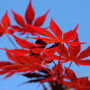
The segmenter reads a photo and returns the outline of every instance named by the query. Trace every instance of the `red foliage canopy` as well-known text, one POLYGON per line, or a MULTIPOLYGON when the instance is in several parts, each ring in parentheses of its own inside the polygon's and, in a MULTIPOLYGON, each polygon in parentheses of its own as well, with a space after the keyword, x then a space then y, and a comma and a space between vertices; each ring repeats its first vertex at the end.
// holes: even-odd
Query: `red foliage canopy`
MULTIPOLYGON (((82 77, 78 78, 75 74, 70 68, 70 67, 73 61, 77 66, 81 65, 90 66, 90 59, 86 59, 90 57, 90 46, 85 49, 86 50, 81 51, 81 45, 86 43, 83 43, 79 41, 77 30, 79 25, 79 23, 73 30, 67 31, 69 32, 63 33, 62 31, 59 27, 54 21, 52 17, 51 19, 50 26, 47 28, 43 28, 39 27, 42 26, 46 19, 47 15, 49 12, 49 10, 43 15, 35 19, 35 12, 33 8, 30 0, 30 2, 27 8, 25 15, 25 20, 23 17, 12 10, 11 10, 14 16, 14 18, 18 25, 11 25, 10 20, 8 16, 8 11, 6 11, 5 15, 2 17, 0 25, 0 37, 2 37, 4 33, 11 41, 10 37, 12 35, 18 45, 21 46, 21 49, 15 47, 15 49, 6 49, 0 48, 1 49, 6 51, 6 55, 7 55, 10 61, 0 61, 0 75, 7 75, 3 78, 5 79, 16 73, 20 73, 25 76, 29 78, 37 78, 34 80, 30 80, 27 82, 38 82, 42 83, 44 82, 48 82, 52 85, 53 89, 56 85, 56 89, 54 90, 65 90, 66 86, 68 88, 72 88, 75 90, 90 90, 90 82, 87 77, 82 77), (19 31, 20 35, 25 34, 32 34, 32 37, 27 37, 22 39, 14 34, 19 31), (71 63, 68 68, 63 68, 63 63, 69 62, 67 61, 70 61, 71 63), (26 40, 29 38, 35 39, 35 42, 31 42, 26 40), (48 47, 46 46, 50 44, 50 43, 52 43, 54 44, 48 47), (57 52, 59 54, 54 54, 57 52), (55 65, 50 65, 53 63, 55 65), (35 72, 37 71, 38 73, 35 72)), ((12 41, 12 44, 14 44, 12 41)))

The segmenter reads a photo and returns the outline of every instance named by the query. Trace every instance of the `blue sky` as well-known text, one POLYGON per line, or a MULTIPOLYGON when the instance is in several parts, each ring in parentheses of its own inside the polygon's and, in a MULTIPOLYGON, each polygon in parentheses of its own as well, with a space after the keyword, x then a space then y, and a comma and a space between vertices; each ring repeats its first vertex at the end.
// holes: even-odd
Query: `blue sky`
MULTIPOLYGON (((43 27, 48 26, 51 18, 52 16, 54 20, 59 26, 63 32, 67 32, 69 30, 74 29, 74 28, 78 23, 79 25, 79 27, 77 31, 78 32, 80 41, 84 42, 88 42, 86 43, 88 44, 82 45, 82 50, 84 49, 90 45, 90 0, 32 0, 32 4, 36 14, 35 18, 36 17, 43 15, 48 9, 50 9, 50 13, 49 13, 46 21, 43 27)), ((17 86, 23 82, 28 80, 28 79, 20 75, 16 74, 11 77, 5 80, 1 81, 0 82, 0 90, 33 90, 39 90, 43 87, 40 86, 39 88, 39 84, 28 84, 21 86, 17 86)), ((0 3, 0 20, 6 11, 7 10, 9 11, 9 15, 12 24, 15 24, 12 13, 11 14, 10 8, 24 17, 25 11, 28 5, 29 1, 30 0, 1 0, 0 3)), ((71 68, 80 76, 90 76, 90 69, 89 65, 88 67, 84 66, 86 67, 81 66, 79 67, 74 64, 73 64, 71 68)), ((1 43, 0 44, 0 49, 1 47, 3 48, 7 47, 8 48, 13 48, 11 44, 9 42, 5 35, 4 36, 0 38, 0 42, 3 42, 1 43)), ((5 56, 5 52, 0 50, 0 60, 7 60, 7 57, 5 56)), ((3 77, 1 76, 0 76, 1 79, 3 77)))

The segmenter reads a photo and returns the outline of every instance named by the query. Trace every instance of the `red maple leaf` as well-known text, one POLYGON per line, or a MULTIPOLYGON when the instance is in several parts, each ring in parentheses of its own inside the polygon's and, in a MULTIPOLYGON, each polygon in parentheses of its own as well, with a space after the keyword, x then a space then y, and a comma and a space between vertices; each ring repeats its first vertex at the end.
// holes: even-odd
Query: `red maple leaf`
POLYGON ((15 31, 20 32, 22 32, 23 35, 25 33, 29 30, 30 33, 33 34, 34 34, 35 31, 31 29, 30 25, 32 25, 32 24, 36 26, 40 26, 38 27, 42 26, 46 19, 47 15, 48 14, 50 10, 48 10, 45 14, 41 16, 36 19, 35 18, 35 13, 31 3, 31 0, 30 1, 25 14, 25 21, 24 18, 12 10, 11 10, 14 16, 15 21, 20 25, 20 27, 16 25, 14 25, 10 26, 14 29, 12 29, 8 32, 17 32, 15 31), (34 19, 35 19, 35 20, 34 21, 34 19))
POLYGON ((88 77, 83 77, 77 78, 74 72, 70 69, 66 68, 65 67, 67 77, 69 81, 68 83, 68 81, 64 81, 63 84, 65 85, 69 88, 71 88, 75 90, 89 90, 90 88, 90 80, 89 82, 88 77), (68 69, 68 71, 66 70, 68 69))
POLYGON ((5 15, 2 17, 0 27, 0 37, 7 32, 8 28, 10 25, 10 20, 8 16, 8 11, 6 11, 5 15))
MULTIPOLYGON (((9 74, 10 76, 17 72, 20 73, 21 72, 25 73, 30 72, 35 72, 36 70, 40 70, 39 71, 43 69, 45 69, 47 71, 49 70, 47 68, 43 66, 43 60, 41 55, 37 56, 38 57, 34 56, 30 56, 30 52, 29 54, 28 50, 18 49, 13 50, 3 49, 5 50, 8 57, 12 62, 13 63, 9 62, 0 62, 0 74, 9 74), (25 51, 24 54, 21 54, 21 51, 25 51), (19 51, 18 53, 16 52, 19 51)), ((8 75, 5 77, 6 78, 8 75)))
MULTIPOLYGON (((90 56, 90 46, 87 47, 85 50, 81 51, 81 44, 77 46, 73 46, 71 47, 71 46, 68 47, 68 55, 65 56, 63 55, 62 56, 64 56, 64 59, 67 62, 67 61, 75 62, 77 65, 90 65, 90 59, 85 59, 85 58, 88 58, 90 56), (81 52, 80 52, 81 51, 81 52)), ((73 42, 79 42, 78 35, 76 34, 76 37, 75 40, 73 40, 73 42)), ((83 43, 82 44, 83 44, 83 43)), ((59 51, 58 52, 59 52, 59 51)), ((59 53, 60 54, 60 53, 59 53)), ((65 54, 65 53, 64 53, 65 54)))
MULTIPOLYGON (((75 30, 71 30, 63 34, 61 30, 58 26, 53 20, 54 19, 51 19, 50 26, 51 31, 55 34, 53 35, 51 32, 39 27, 31 25, 31 28, 36 31, 36 33, 40 34, 44 36, 47 36, 45 37, 40 37, 40 39, 41 39, 47 43, 66 43, 68 45, 72 45, 76 46, 81 43, 77 42, 73 42, 73 43, 70 41, 74 40, 78 26, 78 23, 77 26, 73 29, 75 30)), ((32 39, 38 39, 36 37, 32 39)), ((29 34, 29 31, 28 32, 29 34)))

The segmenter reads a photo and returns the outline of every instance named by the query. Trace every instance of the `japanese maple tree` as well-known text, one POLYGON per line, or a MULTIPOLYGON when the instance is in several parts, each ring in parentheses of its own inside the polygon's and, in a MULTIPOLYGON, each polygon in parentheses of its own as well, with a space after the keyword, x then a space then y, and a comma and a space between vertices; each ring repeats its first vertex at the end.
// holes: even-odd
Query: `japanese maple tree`
POLYGON ((50 86, 51 90, 71 90, 69 89, 78 90, 90 90, 90 82, 88 78, 89 77, 80 77, 79 79, 72 69, 70 69, 71 66, 73 62, 78 66, 82 65, 85 66, 90 66, 90 46, 88 46, 85 50, 81 51, 81 45, 86 43, 84 42, 80 42, 79 40, 77 31, 79 24, 77 24, 73 30, 69 30, 68 32, 64 33, 52 18, 51 19, 49 26, 44 28, 40 26, 42 26, 43 25, 50 10, 49 10, 44 14, 35 19, 35 12, 33 7, 32 6, 32 1, 30 0, 30 1, 25 13, 25 19, 20 15, 11 9, 11 11, 17 24, 18 25, 13 25, 9 22, 11 21, 8 15, 8 10, 2 18, 0 24, 0 37, 1 37, 5 34, 9 39, 11 43, 14 47, 14 49, 2 48, 0 48, 1 50, 5 50, 7 56, 9 60, 10 61, 0 61, 0 75, 7 75, 2 79, 5 79, 11 77, 13 74, 18 73, 30 79, 26 82, 21 82, 24 83, 29 83, 33 82, 34 83, 38 82, 43 85, 44 90, 48 90, 48 88, 43 84, 47 81, 50 86), (22 48, 18 48, 16 44, 14 43, 10 37, 11 35, 15 40, 15 42, 22 48), (70 62, 70 63, 69 67, 63 66, 63 63, 67 63, 65 62, 70 62), (25 34, 27 34, 27 37, 20 38, 19 36, 25 34), (35 42, 30 42, 29 39, 34 39, 35 42), (18 33, 19 33, 19 35, 15 34, 18 33), (50 47, 49 44, 52 44, 50 47))

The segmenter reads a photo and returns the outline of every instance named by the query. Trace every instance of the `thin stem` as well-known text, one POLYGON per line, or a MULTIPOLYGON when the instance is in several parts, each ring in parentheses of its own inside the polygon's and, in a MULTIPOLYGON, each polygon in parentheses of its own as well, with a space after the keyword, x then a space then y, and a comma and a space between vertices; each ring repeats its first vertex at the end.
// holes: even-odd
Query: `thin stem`
POLYGON ((42 83, 42 85, 44 89, 45 90, 47 90, 46 86, 42 83))
POLYGON ((51 61, 55 64, 53 65, 56 65, 55 61, 51 61))
POLYGON ((12 45, 16 48, 17 48, 17 47, 10 37, 7 35, 8 38, 12 45))
POLYGON ((63 75, 62 81, 63 83, 63 79, 65 75, 70 68, 72 64, 72 62, 70 62, 70 63, 66 71, 65 71, 63 75))
MULTIPOLYGON (((26 37, 29 37, 29 33, 27 33, 26 37)), ((28 38, 25 38, 25 40, 28 40, 28 38)))
POLYGON ((59 57, 58 64, 58 78, 60 82, 60 62, 61 56, 63 52, 64 48, 64 43, 59 57))

